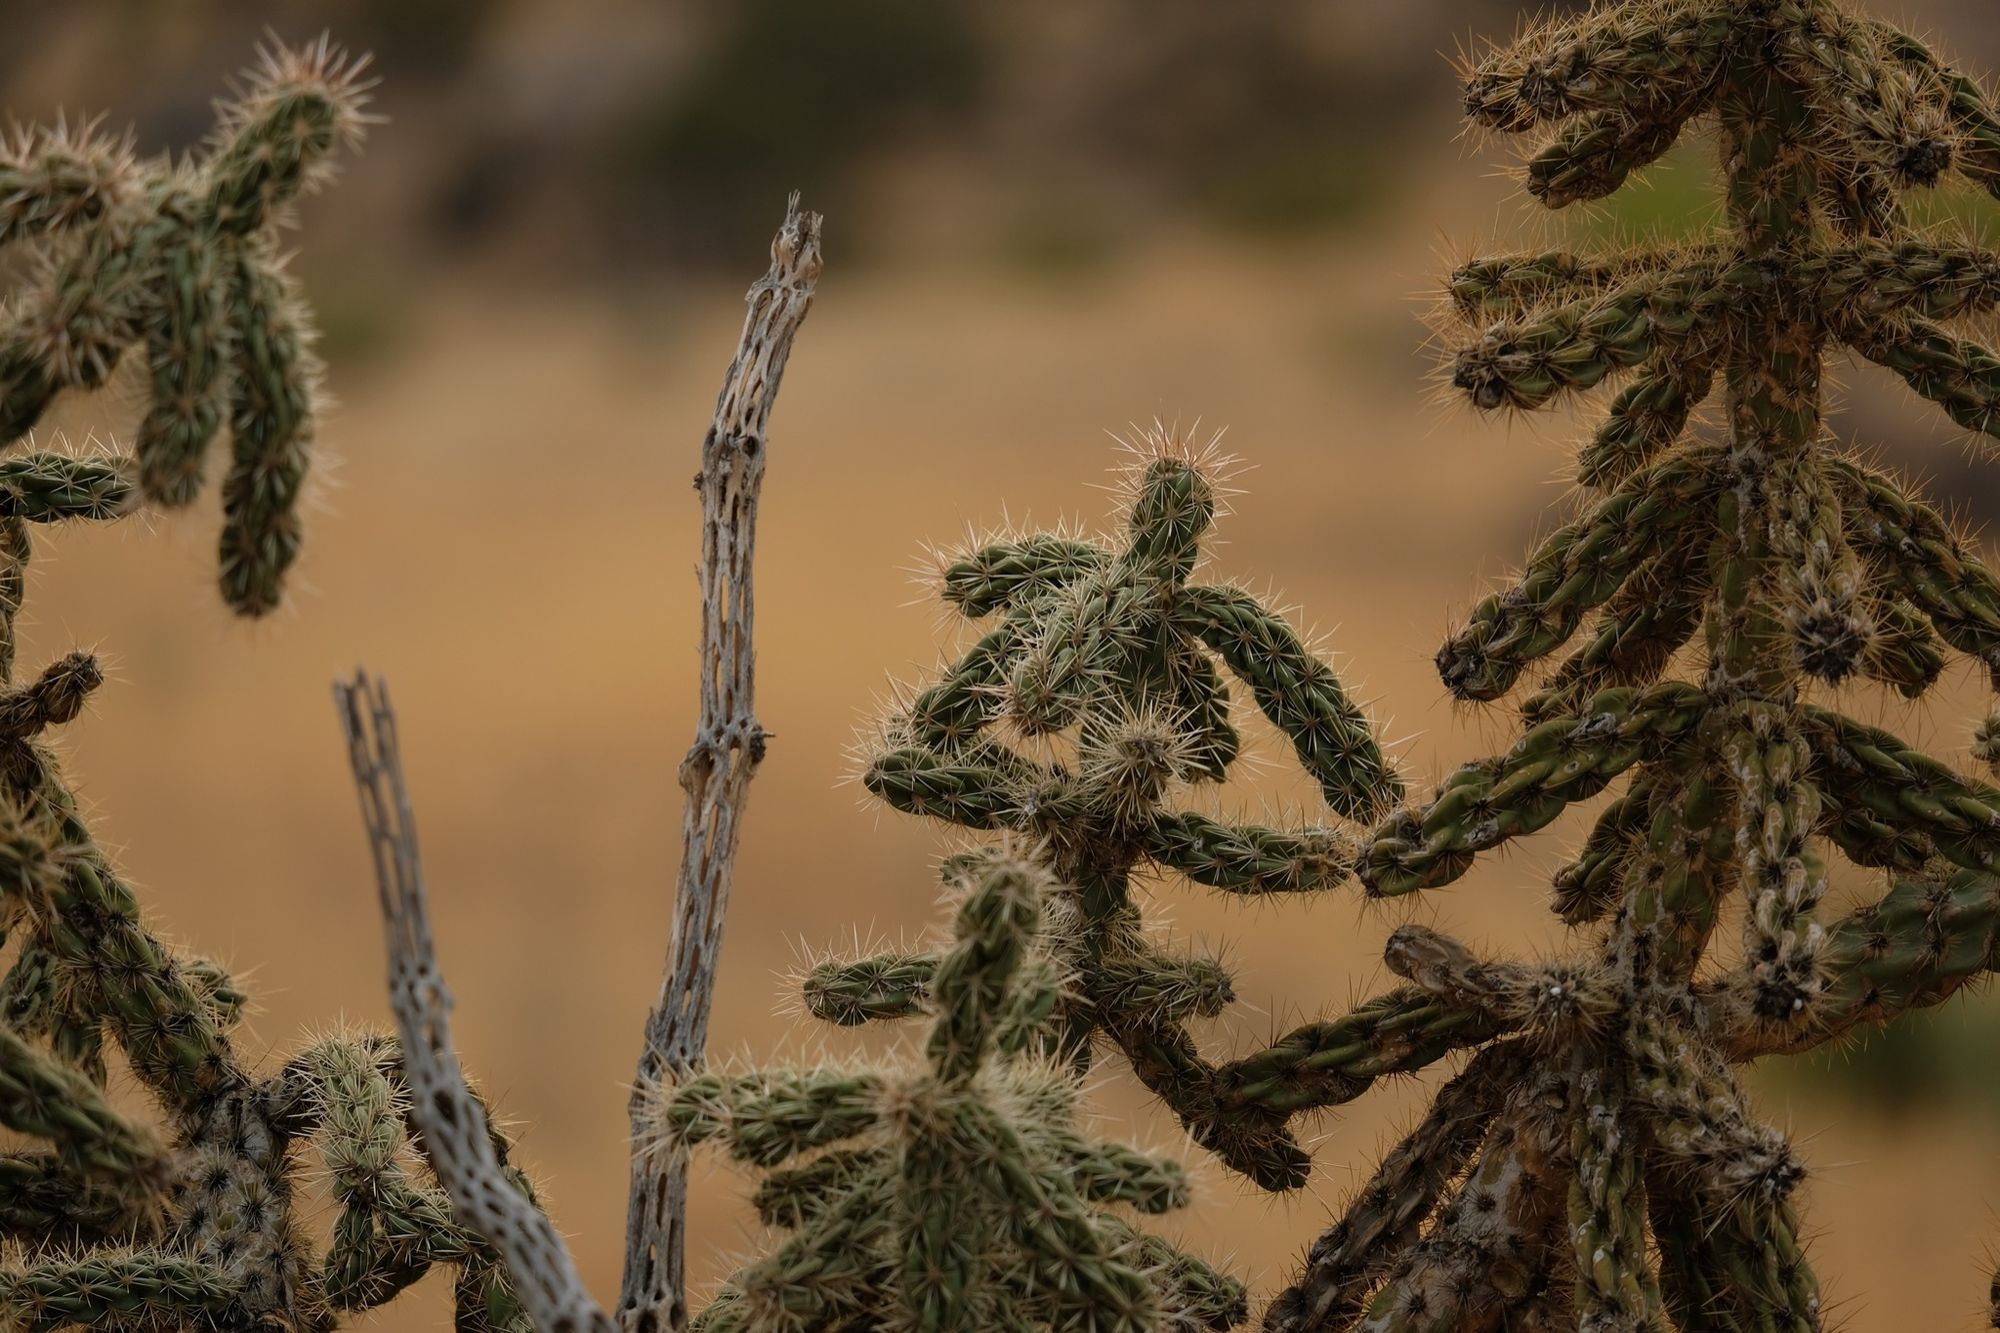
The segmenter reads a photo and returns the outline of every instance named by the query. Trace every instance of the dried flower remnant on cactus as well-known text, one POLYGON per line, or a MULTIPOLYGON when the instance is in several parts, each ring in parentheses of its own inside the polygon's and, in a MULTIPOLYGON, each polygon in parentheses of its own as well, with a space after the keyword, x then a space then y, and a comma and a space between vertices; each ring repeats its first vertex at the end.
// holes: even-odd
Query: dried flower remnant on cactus
MULTIPOLYGON (((1560 253, 1481 258, 1451 275, 1451 310, 1462 322, 1452 380, 1478 408, 1526 410, 1622 378, 1602 424, 1579 452, 1584 511, 1539 546, 1519 583, 1482 601, 1436 658, 1445 685, 1463 700, 1500 700, 1531 679, 1515 744, 1452 775, 1427 802, 1395 812, 1367 840, 1358 871, 1370 893, 1396 896, 1457 881, 1480 854, 1545 827, 1568 807, 1626 781, 1556 885, 1556 910, 1590 942, 1560 963, 1490 962, 1431 930, 1407 926, 1390 941, 1388 965, 1463 1022, 1446 1044, 1478 1052, 1362 1189, 1267 1316, 1269 1329, 1817 1329, 1823 1312, 1796 1211, 1801 1162, 1749 1106, 1731 1066, 1765 1053, 1806 1049, 1943 998, 1990 969, 2000 914, 2000 792, 1813 698, 1822 686, 1862 680, 1920 697, 1955 649, 2000 669, 2000 584, 1943 519, 1899 481, 1842 457, 1822 426, 1821 364, 1838 345, 1889 368, 1971 430, 2000 434, 1995 357, 1949 327, 2000 302, 2000 257, 1911 232, 1898 199, 1951 173, 2000 191, 2000 122, 1982 90, 1913 39, 1834 0, 1644 0, 1545 21, 1468 69, 1465 107, 1479 126, 1547 136, 1527 166, 1528 190, 1551 209, 1611 194, 1697 122, 1716 127, 1728 222, 1707 246, 1603 260, 1560 253), (1823 912, 1826 845, 1884 876, 1878 900, 1836 919, 1823 912), (1715 441, 1688 435, 1690 413, 1716 395, 1727 430, 1715 441), (1740 897, 1740 944, 1712 949, 1728 897, 1740 897)), ((1982 759, 1997 752, 1990 723, 1976 741, 1982 759)))
POLYGON ((768 1333, 807 1328, 892 1327, 922 1330, 1088 1328, 1117 1333, 1231 1328, 1248 1314, 1242 1285, 1107 1210, 1113 1204, 1154 1215, 1186 1206, 1189 1184, 1179 1163, 1088 1138, 1074 1127, 1078 1090, 1073 1071, 1037 1055, 1071 966, 1078 893, 1050 880, 1045 869, 1005 845, 948 862, 945 879, 957 910, 950 946, 934 957, 915 1008, 931 1020, 922 1060, 907 1068, 839 1068, 700 1075, 661 1091, 656 1109, 660 1151, 684 1152, 713 1139, 735 1159, 766 1171, 754 1199, 763 1222, 789 1235, 730 1280, 692 1325, 705 1333, 768 1333))
MULTIPOLYGON (((1168 955, 1149 937, 1130 889, 1134 874, 1158 868, 1243 896, 1321 892, 1351 878, 1353 840, 1331 822, 1290 828, 1225 822, 1173 804, 1185 787, 1222 782, 1239 752, 1228 679, 1235 678, 1286 740, 1337 816, 1374 817, 1402 792, 1360 708, 1282 616, 1245 590, 1195 580, 1203 541, 1217 513, 1219 456, 1157 429, 1136 442, 1119 535, 1095 540, 1056 532, 1029 532, 985 544, 947 563, 942 598, 966 618, 991 623, 968 651, 894 717, 863 773, 868 790, 897 809, 974 830, 1006 830, 1033 840, 1050 875, 1076 892, 1075 983, 1056 1001, 1060 1020, 1047 1048, 1087 1067, 1094 1037, 1106 1037, 1203 1146, 1268 1190, 1301 1186, 1311 1163, 1287 1126, 1293 1114, 1347 1099, 1396 1062, 1375 1046, 1345 1063, 1316 1051, 1216 1066, 1200 1053, 1186 1023, 1218 1014, 1234 999, 1229 973, 1213 958, 1168 955)), ((808 1000, 821 1016, 845 1023, 906 1013, 921 995, 934 959, 898 956, 823 965, 809 981, 808 1000)))
POLYGON ((30 1333, 69 1327, 321 1330, 389 1300, 438 1263, 457 1267, 459 1327, 484 1333, 529 1333, 510 1286, 485 1244, 459 1226, 410 1136, 399 1054, 393 1039, 358 1034, 323 1037, 271 1074, 254 1073, 231 1040, 247 1000, 219 965, 165 945, 85 824, 45 734, 76 717, 103 676, 88 653, 64 655, 27 683, 14 676, 16 632, 35 525, 121 519, 146 499, 178 504, 194 492, 204 448, 226 422, 235 443, 225 490, 224 595, 241 612, 269 609, 298 544, 295 507, 306 458, 316 368, 306 347, 309 321, 276 262, 271 228, 282 205, 325 174, 333 153, 363 122, 358 67, 324 41, 299 51, 270 50, 196 164, 143 163, 93 129, 24 130, 0 154, 0 242, 32 249, 39 266, 0 336, 0 410, 9 440, 28 432, 58 390, 99 384, 128 349, 147 358, 153 389, 135 464, 27 451, 0 460, 0 944, 12 949, 0 987, 0 1124, 24 1140, 0 1154, 0 1327, 30 1333), (309 1172, 322 1174, 337 1213, 326 1252, 316 1255, 296 1195, 309 1172), (108 1052, 114 1047, 159 1114, 136 1120, 106 1090, 108 1052))

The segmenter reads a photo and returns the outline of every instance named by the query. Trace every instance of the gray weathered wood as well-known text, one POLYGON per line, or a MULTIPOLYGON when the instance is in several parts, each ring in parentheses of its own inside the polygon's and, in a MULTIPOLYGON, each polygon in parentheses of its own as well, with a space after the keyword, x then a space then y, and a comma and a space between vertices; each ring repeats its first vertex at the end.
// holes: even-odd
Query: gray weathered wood
MULTIPOLYGON (((702 506, 700 689, 697 735, 678 772, 684 795, 682 856, 667 961, 659 995, 646 1022, 630 1110, 633 1136, 626 1258, 618 1321, 625 1333, 679 1333, 687 1324, 684 1278, 686 1168, 678 1158, 645 1150, 645 1111, 656 1088, 701 1067, 739 828, 749 784, 765 753, 766 735, 754 714, 753 571, 756 514, 765 466, 767 425, 794 337, 810 306, 821 267, 818 214, 800 211, 796 194, 772 246, 771 269, 749 290, 746 321, 706 437, 697 488, 702 506)), ((451 1001, 435 956, 417 843, 386 686, 359 676, 335 689, 375 865, 389 949, 391 999, 402 1039, 414 1117, 460 1221, 489 1240, 506 1264, 530 1317, 542 1333, 611 1333, 613 1321, 583 1287, 567 1247, 547 1219, 510 1185, 488 1139, 486 1120, 459 1067, 447 1024, 451 1001)))
POLYGON ((335 683, 335 694, 373 858, 388 946, 390 998, 399 1030, 412 1117, 422 1134, 426 1153, 462 1224, 485 1238, 502 1257, 525 1310, 541 1333, 611 1333, 612 1322, 582 1283, 567 1247, 548 1219, 509 1182, 493 1146, 484 1109, 470 1092, 457 1059, 448 1021, 452 1003, 436 958, 414 822, 401 763, 395 717, 385 685, 358 672, 352 683, 335 683))
POLYGON ((766 735, 754 714, 753 565, 757 509, 766 462, 766 427, 795 334, 810 307, 821 266, 818 214, 800 211, 794 195, 783 227, 773 241, 771 270, 749 290, 745 325, 706 437, 697 485, 702 508, 700 708, 696 736, 678 771, 684 794, 682 851, 671 940, 661 990, 647 1019, 630 1108, 633 1143, 625 1259, 618 1319, 622 1333, 678 1333, 687 1323, 684 1283, 686 1165, 675 1155, 641 1151, 649 1090, 701 1067, 733 865, 749 783, 765 753, 766 735))

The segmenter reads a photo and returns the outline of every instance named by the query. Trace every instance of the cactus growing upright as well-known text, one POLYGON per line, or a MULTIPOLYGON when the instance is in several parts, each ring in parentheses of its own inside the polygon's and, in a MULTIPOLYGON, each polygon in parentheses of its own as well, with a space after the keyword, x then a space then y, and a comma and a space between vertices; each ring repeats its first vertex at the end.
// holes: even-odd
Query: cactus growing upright
POLYGON ((38 265, 0 335, 0 434, 14 451, 0 463, 0 943, 15 947, 0 987, 0 1125, 39 1143, 0 1153, 0 1327, 30 1333, 65 1327, 328 1330, 342 1314, 380 1306, 438 1263, 458 1265, 461 1328, 526 1333, 510 1284, 485 1245, 462 1228, 414 1154, 398 1049, 391 1038, 334 1036, 313 1044, 271 1075, 256 1074, 230 1043, 246 999, 216 964, 169 949, 147 925, 133 892, 93 840, 43 733, 75 718, 102 676, 89 654, 65 655, 28 684, 14 681, 15 626, 30 554, 29 525, 120 519, 147 501, 183 503, 199 480, 202 450, 227 420, 234 456, 224 488, 223 593, 236 611, 258 615, 274 605, 298 544, 297 514, 315 386, 309 322, 276 261, 273 212, 316 179, 363 122, 358 68, 324 41, 301 51, 272 50, 225 116, 210 154, 189 166, 135 161, 126 147, 87 130, 26 131, 0 153, 0 243, 30 247, 38 265), (60 389, 98 385, 126 349, 143 349, 152 388, 134 459, 79 459, 32 449, 25 434, 60 389), (305 1146, 317 1147, 338 1214, 327 1253, 315 1258, 293 1197, 305 1146), (160 1113, 159 1132, 117 1111, 106 1091, 106 1042, 114 1044, 160 1113))
MULTIPOLYGON (((1242 1063, 1217 1067, 1200 1054, 1185 1022, 1217 1015, 1233 998, 1229 975, 1215 959, 1165 956, 1148 940, 1128 887, 1135 872, 1155 866, 1229 892, 1256 895, 1322 891, 1351 877, 1353 840, 1332 824, 1290 829, 1224 823, 1168 804, 1183 785, 1221 781, 1239 751, 1222 667, 1242 681, 1340 816, 1374 817, 1402 792, 1361 711, 1280 615, 1240 588, 1190 582, 1217 507, 1214 458, 1161 431, 1140 442, 1125 507, 1125 532, 1115 543, 1037 532, 984 545, 949 563, 941 578, 944 601, 969 619, 998 618, 965 656, 894 718, 863 776, 868 790, 898 809, 973 829, 1009 829, 1037 841, 1050 874, 1080 895, 1075 984, 1062 998, 1063 1023, 1053 1045, 1087 1066, 1092 1037, 1103 1033, 1205 1148, 1268 1190, 1299 1187, 1311 1163, 1286 1126, 1294 1112, 1347 1099, 1367 1083, 1351 1066, 1326 1062, 1296 1081, 1248 1076, 1242 1063), (1003 726, 1032 742, 1061 736, 1075 743, 1074 763, 1048 762, 1005 740, 1003 726)), ((821 965, 806 981, 809 1006, 842 1024, 902 1015, 918 1005, 937 960, 903 955, 821 965)))
POLYGON ((838 1069, 697 1076, 661 1090, 656 1109, 660 1149, 676 1153, 720 1137, 734 1157, 769 1171, 755 1199, 762 1220, 794 1235, 734 1278, 693 1324, 707 1333, 775 1333, 779 1330, 890 1326, 933 1333, 974 1329, 1092 1328, 1118 1333, 1231 1328, 1247 1314, 1244 1287, 1102 1209, 1116 1203, 1153 1215, 1186 1205, 1188 1183, 1178 1163, 1087 1139, 1072 1127, 1078 1088, 1068 1065, 1034 1057, 1070 974, 1079 916, 1076 890, 1050 882, 1044 869, 1004 846, 949 862, 945 878, 958 899, 953 941, 926 972, 924 1007, 933 1017, 923 1065, 910 1072, 838 1069))
POLYGON ((1451 373, 1478 408, 1526 410, 1631 373, 1579 460, 1578 479, 1599 495, 1537 550, 1519 584, 1484 600, 1436 659, 1458 698, 1492 701, 1581 635, 1520 706, 1523 733, 1506 753, 1462 768, 1425 804, 1397 812, 1372 835, 1359 872, 1370 893, 1391 897, 1457 880, 1480 853, 1531 832, 1629 774, 1556 887, 1557 910, 1595 943, 1558 964, 1485 963, 1432 930, 1406 926, 1390 940, 1389 966, 1456 1012, 1478 1053, 1360 1193, 1268 1315, 1270 1329, 1818 1329, 1823 1313, 1795 1211, 1801 1162, 1748 1107, 1730 1066, 1766 1053, 1805 1049, 1942 998, 1991 967, 2000 919, 2000 792, 1810 698, 1817 687, 1859 676, 1916 697, 1939 675, 1947 646, 1977 657, 2000 678, 2000 584, 1903 483, 1841 456, 1822 427, 1821 365, 1838 344, 1891 369, 1970 429, 2000 435, 2000 361, 1946 326, 2000 303, 2000 255, 1914 236, 1901 219, 1898 196, 1953 171, 2000 193, 2000 120, 1978 86, 1909 37, 1831 0, 1628 0, 1541 25, 1469 70, 1466 110, 1478 125, 1554 133, 1526 168, 1529 191, 1551 208, 1609 195, 1702 117, 1718 128, 1728 230, 1695 249, 1594 259, 1551 253, 1476 261, 1453 274, 1450 295, 1469 327, 1451 373), (1822 919, 1823 843, 1885 877, 1879 899, 1837 920, 1822 919), (1741 944, 1726 968, 1696 976, 1732 891, 1741 898, 1741 944), (1715 441, 1686 435, 1691 411, 1719 389, 1727 431, 1715 441), (1675 677, 1684 645, 1699 640, 1700 683, 1675 677))

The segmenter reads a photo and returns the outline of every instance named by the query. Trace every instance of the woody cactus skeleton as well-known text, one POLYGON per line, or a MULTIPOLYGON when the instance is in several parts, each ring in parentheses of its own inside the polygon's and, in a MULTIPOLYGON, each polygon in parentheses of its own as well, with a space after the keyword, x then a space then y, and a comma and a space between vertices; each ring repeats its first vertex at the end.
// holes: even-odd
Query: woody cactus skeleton
MULTIPOLYGON (((1378 815, 1401 791, 1363 717, 1335 677, 1280 616, 1243 590, 1189 581, 1217 504, 1211 466, 1167 439, 1154 439, 1134 473, 1122 542, 1089 541, 1043 532, 997 542, 966 554, 943 571, 943 598, 962 615, 997 623, 888 727, 888 741, 863 774, 867 789, 896 808, 973 829, 1008 829, 1037 840, 1050 874, 1078 892, 1076 979, 1061 1001, 1062 1024, 1052 1046, 1087 1067, 1092 1038, 1101 1032, 1206 1148, 1268 1190, 1297 1188, 1309 1173, 1309 1158, 1286 1127, 1294 1112, 1347 1099, 1367 1084, 1361 1070, 1294 1065, 1292 1082, 1265 1076, 1254 1063, 1216 1066, 1202 1057, 1184 1023, 1218 1014, 1233 998, 1229 975, 1214 959, 1165 956, 1147 938, 1129 887, 1134 873, 1155 866, 1229 892, 1253 895, 1324 891, 1351 877, 1352 840, 1331 825, 1287 829, 1225 822, 1168 805, 1178 787, 1221 780, 1239 751, 1222 666, 1243 683, 1341 816, 1378 815), (1028 740, 1072 739, 1074 763, 1049 762, 1001 739, 1004 726, 1028 740)), ((822 966, 807 980, 808 1003, 822 1016, 844 1024, 907 1013, 924 994, 934 958, 891 956, 822 966)))
POLYGON ((240 613, 269 610, 298 542, 295 513, 315 386, 307 323, 274 259, 273 210, 324 174, 329 153, 359 132, 362 87, 339 53, 323 43, 300 52, 273 51, 225 117, 210 155, 189 167, 136 163, 125 148, 85 132, 25 132, 0 157, 0 241, 34 248, 39 264, 0 337, 0 418, 16 452, 0 462, 0 943, 14 950, 0 986, 0 1124, 35 1143, 0 1153, 0 1328, 34 1331, 74 1326, 330 1329, 343 1314, 381 1305, 439 1263, 458 1265, 461 1328, 527 1333, 505 1276, 483 1244, 460 1227, 414 1151, 397 1044, 383 1037, 320 1040, 268 1076, 254 1073, 230 1043, 246 1000, 216 964, 169 949, 148 927, 133 893, 92 839, 44 733, 75 718, 102 675, 87 653, 63 656, 29 684, 13 681, 15 629, 30 554, 29 525, 117 520, 150 499, 177 504, 191 495, 204 445, 228 419, 234 458, 225 488, 224 595, 240 613), (82 460, 27 449, 24 434, 60 389, 99 384, 127 348, 143 348, 153 389, 133 460, 82 460), (327 1253, 313 1256, 294 1195, 304 1146, 317 1148, 338 1213, 327 1253), (105 1088, 108 1040, 162 1114, 158 1133, 115 1109, 105 1088))
POLYGON ((1444 682, 1460 699, 1496 700, 1570 644, 1521 705, 1524 731, 1509 751, 1460 770, 1425 804, 1397 812, 1369 840, 1359 872, 1370 893, 1391 897, 1456 881, 1480 854, 1545 826, 1565 809, 1627 779, 1556 886, 1557 910, 1597 944, 1556 964, 1485 963, 1434 931, 1406 926, 1390 940, 1389 966, 1464 1020, 1458 1040, 1483 1047, 1373 1176, 1268 1315, 1270 1329, 1817 1329, 1822 1309, 1794 1207, 1803 1169, 1780 1134, 1755 1120, 1729 1066, 1765 1053, 1803 1049, 1940 1000, 1990 967, 2000 915, 2000 792, 1806 697, 1855 676, 1919 696, 1955 648, 2000 669, 2000 586, 1935 513, 1894 480, 1838 456, 1821 427, 1821 364, 1838 344, 1892 369, 1970 429, 1997 434, 1995 357, 1945 327, 2000 301, 2000 260, 1977 249, 1915 239, 1902 227, 1897 196, 1953 171, 2000 191, 2000 122, 1978 87, 1909 38, 1828 0, 1646 0, 1547 23, 1470 70, 1466 108, 1481 126, 1555 134, 1527 166, 1528 189, 1552 208, 1609 194, 1701 117, 1717 125, 1731 233, 1693 251, 1594 261, 1557 253, 1477 261, 1453 274, 1450 296, 1469 327, 1452 378, 1479 408, 1531 409, 1630 373, 1580 460, 1579 479, 1599 495, 1537 550, 1519 584, 1484 601, 1437 656, 1444 682), (1823 844, 1885 876, 1880 899, 1837 920, 1822 919, 1823 844), (1729 897, 1740 897, 1741 953, 1715 980, 1693 980, 1729 897), (1719 390, 1728 430, 1719 441, 1684 438, 1691 411, 1719 390), (1669 674, 1699 635, 1701 683, 1669 674))

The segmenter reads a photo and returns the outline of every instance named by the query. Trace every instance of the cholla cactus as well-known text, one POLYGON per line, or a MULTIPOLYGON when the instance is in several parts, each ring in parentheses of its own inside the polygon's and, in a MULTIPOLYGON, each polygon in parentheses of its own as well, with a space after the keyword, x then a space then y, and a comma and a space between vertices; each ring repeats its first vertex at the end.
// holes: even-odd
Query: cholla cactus
POLYGON ((122 1328, 329 1329, 341 1313, 379 1306, 439 1263, 459 1265, 461 1328, 528 1333, 509 1286, 484 1244, 462 1230, 414 1150, 395 1042, 366 1036, 323 1039, 267 1077, 252 1072, 230 1042, 246 1000, 216 964, 169 949, 148 927, 132 892, 94 842, 42 733, 75 717, 102 676, 88 654, 63 656, 29 684, 13 683, 15 623, 30 553, 29 524, 118 519, 146 498, 185 500, 208 438, 229 415, 236 457, 226 489, 225 592, 240 611, 268 608, 296 545, 296 500, 313 379, 303 320, 273 261, 271 212, 323 169, 324 156, 360 122, 355 68, 324 42, 302 53, 272 52, 200 167, 136 166, 122 148, 86 132, 26 132, 0 163, 0 236, 40 246, 49 261, 0 341, 0 402, 10 438, 26 429, 60 387, 99 382, 127 344, 145 343, 155 388, 135 465, 28 451, 0 461, 0 943, 15 946, 0 987, 0 1124, 41 1144, 0 1153, 0 1328, 30 1332, 82 1325, 122 1328), (316 1147, 339 1212, 327 1254, 313 1257, 293 1199, 302 1146, 316 1147), (105 1090, 108 1039, 159 1110, 157 1131, 117 1110, 105 1090))
POLYGON ((959 903, 951 946, 926 969, 920 1008, 932 1018, 924 1059, 910 1070, 840 1069, 696 1076, 659 1093, 659 1151, 678 1152, 720 1138, 734 1159, 769 1171, 754 1199, 763 1221, 793 1234, 735 1277, 693 1324, 708 1333, 887 1327, 927 1331, 1060 1328, 1123 1333, 1234 1327, 1247 1313, 1243 1286, 1102 1208, 1116 1203, 1152 1215, 1185 1206, 1188 1183, 1179 1163, 1087 1139, 1074 1128, 1077 1088, 1072 1070, 1035 1057, 1038 1033, 1053 1022, 1081 919, 1077 893, 1005 846, 951 861, 944 877, 959 903))
MULTIPOLYGON (((1214 958, 1165 956, 1148 939, 1129 889, 1134 872, 1157 866, 1225 891, 1253 895, 1323 891, 1351 876, 1352 841, 1332 825, 1286 829, 1224 822, 1168 804, 1182 786, 1222 780, 1239 747, 1220 664, 1243 682, 1341 816, 1375 816, 1401 794, 1365 719, 1327 668, 1281 617, 1244 590, 1189 581, 1216 510, 1215 460, 1159 432, 1139 444, 1121 545, 1042 532, 999 541, 954 560, 943 573, 943 598, 967 618, 997 617, 997 624, 893 721, 863 777, 869 790, 898 809, 975 829, 1010 829, 1037 841, 1051 875, 1076 889, 1081 917, 1075 987, 1061 998, 1061 1031, 1053 1047, 1087 1066, 1092 1036, 1101 1032, 1123 1052, 1145 1084, 1172 1107, 1199 1142, 1267 1189, 1294 1189, 1306 1179, 1310 1159, 1286 1129, 1292 1113, 1348 1099, 1376 1072, 1310 1051, 1290 1060, 1270 1054, 1219 1068, 1202 1057, 1184 1023, 1218 1014, 1233 998, 1229 975, 1214 958), (1047 762, 998 734, 1006 725, 1024 740, 1073 741, 1074 762, 1047 762)), ((935 959, 897 956, 820 967, 808 981, 808 1001, 819 1015, 844 1023, 901 1015, 921 998, 935 959)))
POLYGON ((33 274, 0 324, 0 438, 12 441, 31 430, 60 390, 101 386, 130 349, 145 357, 149 404, 136 436, 138 496, 165 506, 185 505, 201 487, 206 451, 226 423, 232 456, 223 485, 222 590, 231 607, 258 616, 276 606, 300 543, 299 499, 307 475, 319 374, 310 320, 281 264, 276 235, 291 201, 328 177, 336 149, 356 143, 365 124, 363 67, 323 40, 300 50, 269 48, 239 97, 219 105, 220 123, 206 152, 192 162, 138 161, 127 142, 106 138, 93 126, 22 130, 0 149, 0 243, 29 255, 33 274))
POLYGON ((1554 134, 1527 169, 1529 190, 1552 208, 1609 194, 1702 116, 1718 126, 1731 230, 1697 250, 1594 260, 1558 253, 1477 261, 1453 274, 1451 296, 1470 327, 1452 376, 1478 407, 1530 409, 1630 372, 1580 459, 1580 480, 1601 496, 1538 549, 1519 584, 1484 601, 1437 657, 1444 683, 1461 699, 1493 700, 1580 636, 1521 706, 1524 732, 1508 752, 1463 768, 1428 803, 1395 814, 1370 838, 1359 873, 1372 894, 1397 895, 1457 880, 1475 859, 1629 776, 1556 886, 1558 911, 1596 943, 1561 964, 1487 963, 1433 931, 1407 926, 1390 941, 1389 966, 1463 1021, 1453 1044, 1485 1045, 1369 1182, 1269 1315, 1271 1329, 1817 1329, 1822 1309, 1794 1208, 1801 1163, 1747 1105, 1730 1065, 1770 1052, 1800 1050, 1941 999, 1990 967, 2000 915, 2000 792, 1806 697, 1820 684, 1860 677, 1918 696, 1954 648, 2000 669, 2000 584, 1900 482, 1840 457, 1821 427, 1821 365, 1835 343, 1889 367, 1971 429, 2000 434, 1998 361, 1944 326, 2000 302, 2000 257, 1907 234, 1897 197, 1952 170, 2000 191, 2000 121, 1978 87, 1909 38, 1829 0, 1644 0, 1545 23, 1470 70, 1466 107, 1479 125, 1554 134), (1824 919, 1822 841, 1886 877, 1880 899, 1839 919, 1824 919), (1741 893, 1741 949, 1695 981, 1731 890, 1741 893), (1683 439, 1691 412, 1719 386, 1728 428, 1721 440, 1683 439), (1672 678, 1674 662, 1699 634, 1701 683, 1672 678))

